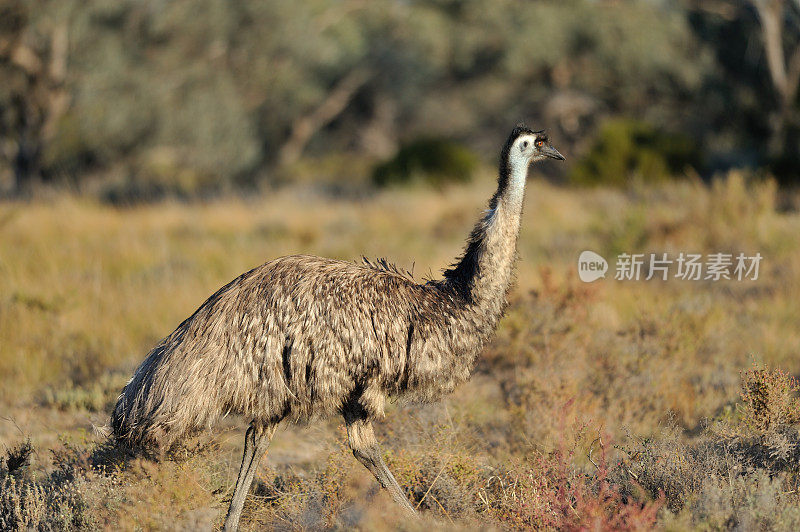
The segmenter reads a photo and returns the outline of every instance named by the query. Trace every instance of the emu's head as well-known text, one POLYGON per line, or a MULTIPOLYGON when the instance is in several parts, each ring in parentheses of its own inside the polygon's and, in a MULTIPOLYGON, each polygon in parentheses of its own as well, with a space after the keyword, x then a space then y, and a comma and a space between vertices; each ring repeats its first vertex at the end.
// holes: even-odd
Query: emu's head
POLYGON ((519 164, 527 166, 530 162, 539 161, 549 158, 560 160, 566 160, 551 144, 548 137, 544 130, 538 131, 534 131, 524 126, 519 125, 513 130, 507 142, 509 163, 513 166, 519 164))
POLYGON ((560 160, 566 160, 550 143, 548 136, 544 131, 534 131, 522 125, 517 125, 508 138, 501 153, 500 166, 500 181, 501 187, 510 180, 523 186, 528 167, 531 162, 543 160, 549 158, 560 160))

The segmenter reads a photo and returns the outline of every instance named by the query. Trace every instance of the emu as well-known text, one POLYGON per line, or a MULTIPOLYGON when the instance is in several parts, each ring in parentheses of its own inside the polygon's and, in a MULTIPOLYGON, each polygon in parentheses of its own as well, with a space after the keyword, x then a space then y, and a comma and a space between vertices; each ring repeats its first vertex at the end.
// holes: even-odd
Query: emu
POLYGON ((416 512, 384 462, 371 422, 383 415, 386 397, 401 397, 432 402, 469 378, 475 359, 501 319, 512 277, 529 163, 549 158, 564 160, 543 131, 534 131, 520 125, 511 132, 501 151, 497 188, 483 217, 476 224, 459 259, 436 280, 420 283, 383 260, 360 264, 305 255, 282 257, 246 272, 217 291, 150 352, 121 392, 112 414, 112 428, 117 441, 136 448, 167 450, 185 436, 210 426, 218 417, 234 412, 250 420, 246 434, 242 461, 224 527, 235 531, 256 470, 280 421, 305 422, 315 416, 343 415, 352 453, 410 515, 416 512))

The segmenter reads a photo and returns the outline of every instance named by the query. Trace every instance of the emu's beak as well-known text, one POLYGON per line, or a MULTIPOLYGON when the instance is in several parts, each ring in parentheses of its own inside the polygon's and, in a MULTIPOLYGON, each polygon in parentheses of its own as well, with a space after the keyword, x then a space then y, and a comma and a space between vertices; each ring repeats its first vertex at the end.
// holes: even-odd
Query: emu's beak
POLYGON ((548 144, 541 150, 543 155, 558 160, 565 160, 565 158, 560 152, 550 145, 548 144))

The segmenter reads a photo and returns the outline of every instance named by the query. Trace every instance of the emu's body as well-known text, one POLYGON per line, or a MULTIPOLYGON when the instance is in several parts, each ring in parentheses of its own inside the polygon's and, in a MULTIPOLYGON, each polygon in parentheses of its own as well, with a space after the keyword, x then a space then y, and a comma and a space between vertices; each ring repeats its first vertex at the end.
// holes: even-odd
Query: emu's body
POLYGON ((352 397, 360 400, 370 417, 382 415, 385 395, 411 394, 422 399, 433 399, 467 378, 470 364, 499 317, 500 301, 490 316, 473 306, 463 304, 459 295, 440 282, 420 285, 395 272, 310 256, 291 256, 275 260, 246 273, 218 291, 149 354, 126 389, 122 399, 132 406, 114 420, 129 440, 165 448, 188 432, 210 425, 219 415, 229 412, 246 415, 268 425, 286 418, 297 421, 334 414, 352 397))
POLYGON ((420 284, 385 263, 363 265, 303 255, 280 258, 245 273, 215 293, 147 356, 123 391, 111 417, 115 435, 129 444, 166 449, 185 435, 211 425, 221 415, 235 412, 252 420, 246 436, 243 461, 225 528, 236 528, 246 493, 260 458, 280 420, 305 421, 315 416, 344 415, 354 455, 371 471, 397 502, 414 512, 382 459, 370 422, 383 414, 386 396, 407 396, 424 401, 434 400, 468 378, 475 359, 501 317, 512 278, 528 162, 538 157, 527 146, 515 154, 518 138, 545 139, 541 133, 517 127, 502 150, 498 188, 487 211, 470 236, 465 254, 441 279, 420 284))

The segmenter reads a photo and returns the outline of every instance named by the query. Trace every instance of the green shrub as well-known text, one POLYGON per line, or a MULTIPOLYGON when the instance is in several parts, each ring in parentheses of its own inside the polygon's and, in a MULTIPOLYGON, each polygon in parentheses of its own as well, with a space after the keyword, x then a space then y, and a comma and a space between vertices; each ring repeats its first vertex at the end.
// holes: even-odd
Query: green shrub
POLYGON ((622 186, 637 178, 649 182, 664 181, 699 163, 699 150, 690 138, 682 134, 665 132, 647 123, 633 120, 620 119, 607 122, 601 129, 595 141, 588 152, 576 165, 571 172, 570 181, 576 184, 586 185, 605 184, 622 186))
POLYGON ((423 182, 436 186, 440 186, 448 182, 468 182, 471 178, 478 165, 478 159, 474 153, 462 145, 453 141, 445 139, 427 137, 418 139, 402 146, 394 157, 380 164, 374 168, 372 175, 374 183, 380 186, 385 186, 393 184, 404 184, 417 181, 423 182))

